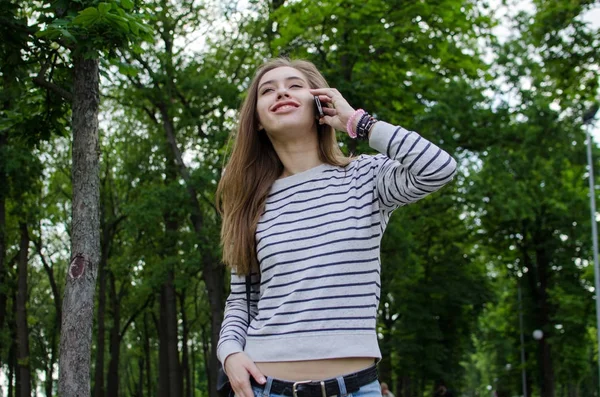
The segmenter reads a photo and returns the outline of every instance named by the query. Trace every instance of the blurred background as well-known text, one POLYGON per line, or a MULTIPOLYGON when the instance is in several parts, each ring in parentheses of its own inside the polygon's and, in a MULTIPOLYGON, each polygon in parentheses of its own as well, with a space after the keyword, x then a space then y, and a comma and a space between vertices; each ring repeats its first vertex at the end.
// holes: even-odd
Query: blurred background
MULTIPOLYGON (((0 396, 57 396, 62 313, 74 309, 63 301, 71 256, 72 204, 72 117, 80 104, 76 99, 78 61, 99 59, 99 255, 96 278, 90 278, 94 300, 89 381, 92 396, 215 396, 215 348, 230 274, 220 263, 219 218, 214 205, 215 190, 230 148, 239 106, 256 67, 269 58, 282 55, 311 60, 355 108, 363 108, 384 120, 414 130, 451 153, 460 162, 456 180, 438 193, 394 213, 382 245, 382 289, 378 326, 381 350, 380 377, 397 397, 440 396, 445 384, 448 396, 598 396, 599 380, 597 325, 586 130, 593 135, 592 160, 599 171, 597 102, 600 97, 600 1, 402 0, 235 1, 225 0, 1 0, 0 5, 0 361, 0 396)), ((369 147, 339 134, 344 153, 373 153, 369 147)))

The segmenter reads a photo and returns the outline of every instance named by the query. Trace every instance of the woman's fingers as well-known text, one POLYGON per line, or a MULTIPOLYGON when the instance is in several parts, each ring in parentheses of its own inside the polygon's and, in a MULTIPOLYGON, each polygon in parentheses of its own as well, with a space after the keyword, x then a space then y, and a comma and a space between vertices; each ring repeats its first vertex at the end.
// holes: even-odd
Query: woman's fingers
POLYGON ((333 88, 318 88, 316 89, 310 89, 311 94, 319 97, 322 103, 327 104, 332 104, 333 108, 325 106, 323 108, 325 115, 319 119, 319 124, 329 124, 337 130, 344 131, 346 130, 346 124, 348 120, 355 111, 337 89, 333 88))
POLYGON ((258 368, 250 358, 245 353, 241 352, 239 353, 235 353, 226 359, 227 370, 232 388, 233 388, 236 397, 254 397, 254 393, 251 386, 250 380, 250 376, 254 377, 259 384, 264 384, 266 380, 258 368))
MULTIPOLYGON (((249 376, 248 377, 235 379, 230 379, 231 385, 236 397, 255 397, 250 383, 249 376)), ((248 375, 247 371, 245 375, 248 375)))
POLYGON ((337 114, 337 110, 333 108, 325 107, 323 107, 323 112, 327 115, 333 116, 337 114))
POLYGON ((324 96, 327 97, 323 99, 332 98, 335 97, 333 96, 339 95, 339 91, 337 89, 333 88, 317 88, 315 89, 310 89, 311 93, 314 95, 324 96))

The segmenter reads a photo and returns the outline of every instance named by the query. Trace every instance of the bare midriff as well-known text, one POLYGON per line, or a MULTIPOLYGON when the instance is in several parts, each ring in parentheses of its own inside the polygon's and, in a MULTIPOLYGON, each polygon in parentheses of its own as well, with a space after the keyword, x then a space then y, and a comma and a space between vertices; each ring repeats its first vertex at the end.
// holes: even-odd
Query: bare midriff
POLYGON ((298 381, 309 380, 321 380, 331 378, 356 372, 369 367, 374 364, 375 358, 357 357, 343 358, 317 360, 279 362, 257 362, 255 363, 263 375, 282 380, 298 381))

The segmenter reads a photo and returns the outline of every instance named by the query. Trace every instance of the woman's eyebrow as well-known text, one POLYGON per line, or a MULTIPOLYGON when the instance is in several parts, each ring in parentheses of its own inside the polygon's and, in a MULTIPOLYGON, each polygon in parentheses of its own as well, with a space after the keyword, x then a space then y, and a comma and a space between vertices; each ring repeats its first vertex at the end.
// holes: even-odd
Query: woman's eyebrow
MULTIPOLYGON (((291 76, 284 79, 287 81, 294 80, 299 80, 304 83, 307 83, 301 77, 295 76, 291 76)), ((275 80, 271 80, 264 82, 259 86, 258 90, 260 90, 262 86, 275 83, 275 80)))

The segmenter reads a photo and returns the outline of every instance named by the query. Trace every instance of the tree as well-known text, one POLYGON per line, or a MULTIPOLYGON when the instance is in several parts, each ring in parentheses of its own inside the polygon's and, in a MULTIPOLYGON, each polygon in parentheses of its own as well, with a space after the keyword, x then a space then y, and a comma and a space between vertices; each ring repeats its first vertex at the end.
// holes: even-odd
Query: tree
POLYGON ((90 394, 90 368, 94 294, 98 263, 100 258, 99 183, 99 156, 98 121, 99 95, 99 52, 124 45, 143 36, 148 31, 131 12, 134 4, 129 0, 123 0, 111 3, 99 3, 95 1, 70 2, 64 1, 54 2, 46 9, 45 21, 49 26, 37 36, 49 41, 55 41, 72 51, 72 89, 66 89, 46 80, 50 59, 45 63, 35 81, 40 85, 49 88, 72 103, 73 160, 72 167, 73 185, 71 258, 63 302, 60 351, 59 394, 66 396, 81 396, 90 394))

